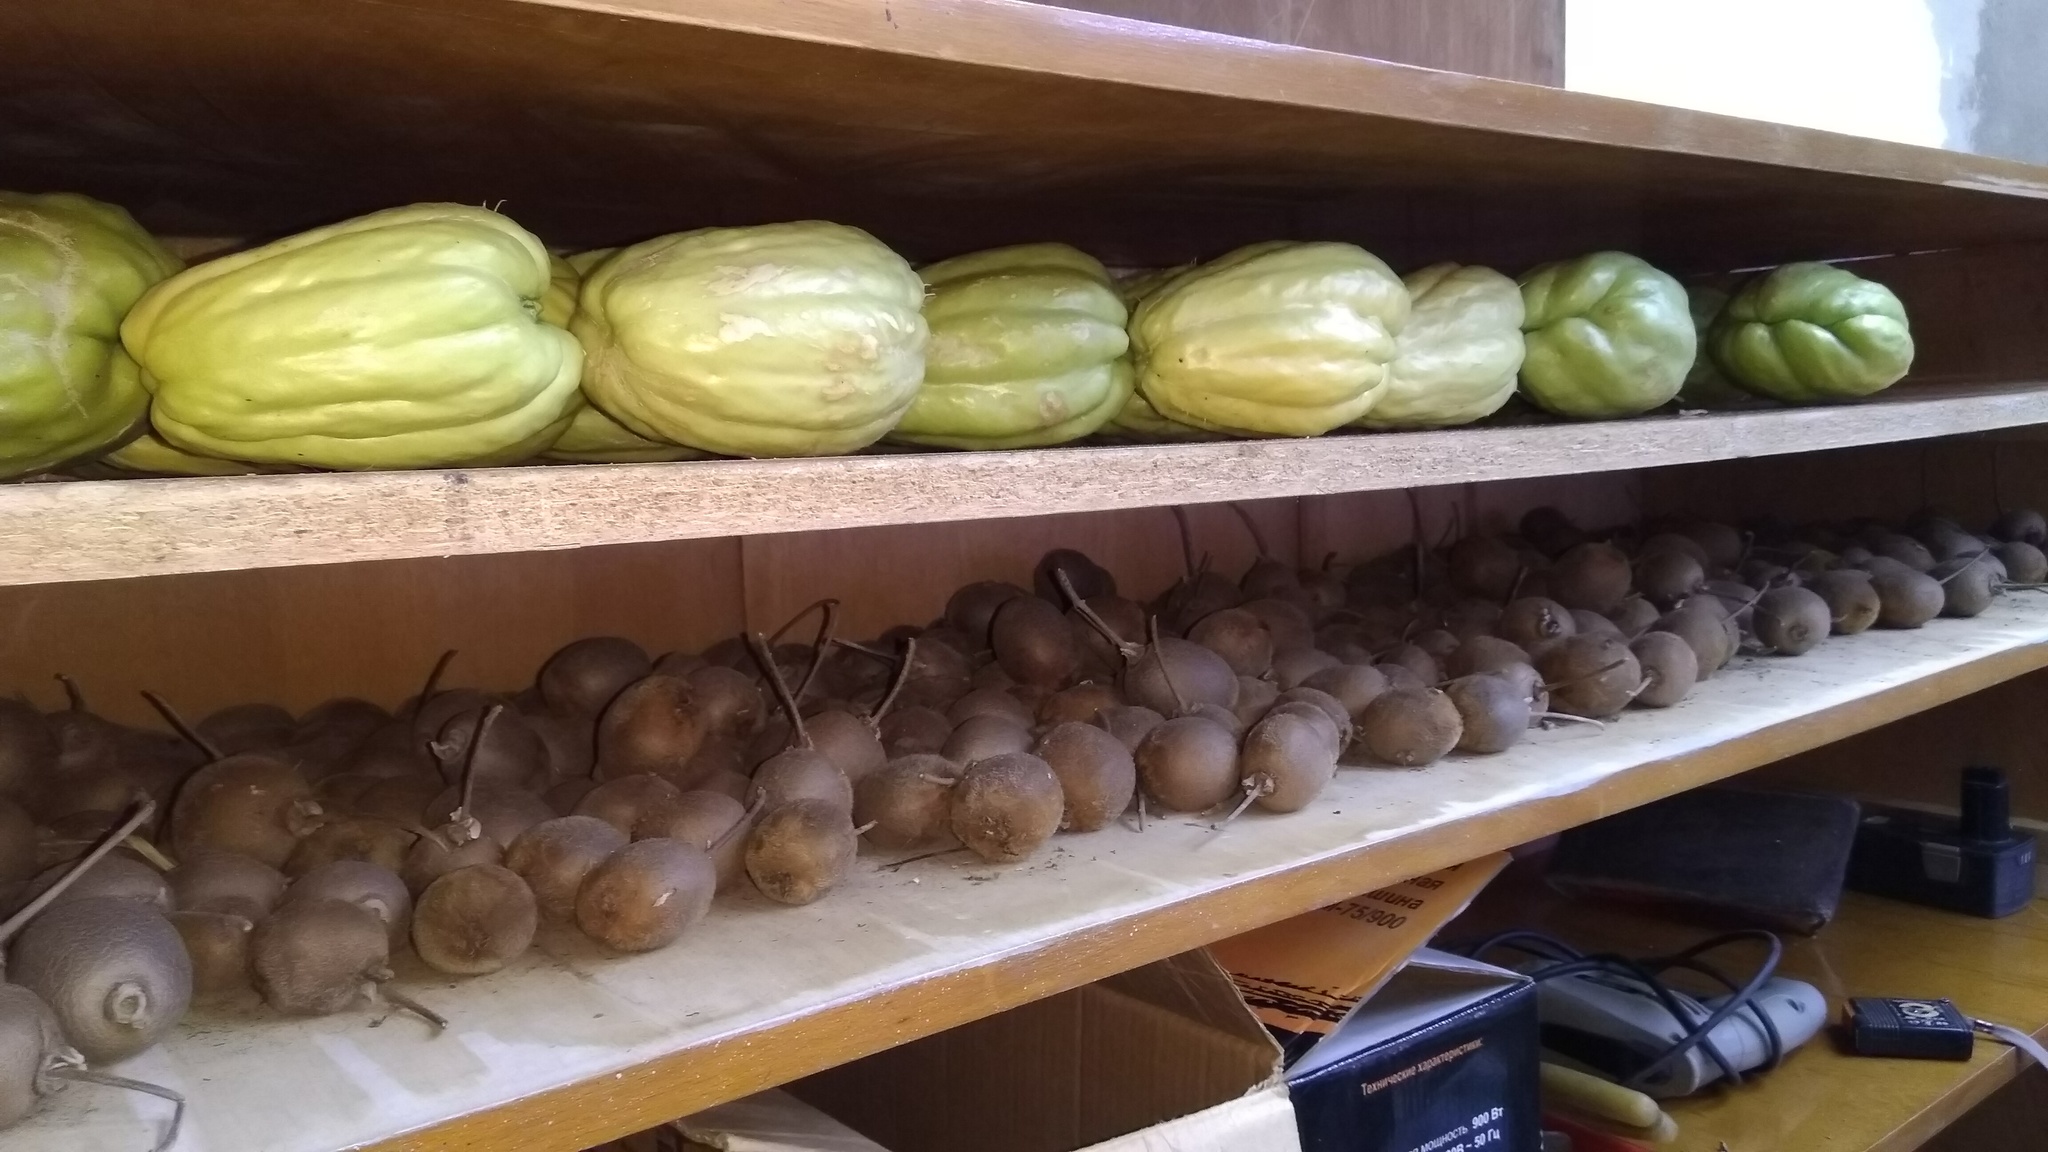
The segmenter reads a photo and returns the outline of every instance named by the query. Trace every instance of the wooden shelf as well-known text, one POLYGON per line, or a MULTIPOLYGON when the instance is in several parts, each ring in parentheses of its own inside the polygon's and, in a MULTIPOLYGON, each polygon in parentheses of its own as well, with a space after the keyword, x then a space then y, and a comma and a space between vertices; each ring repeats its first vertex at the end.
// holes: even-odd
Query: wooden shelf
MULTIPOLYGON (((1981 1039, 1970 1062, 1879 1060, 1849 1055, 1825 1032, 1751 1085, 1706 1093, 1667 1105, 1681 1132, 1667 1152, 1827 1149, 1831 1152, 1911 1152, 2018 1074, 2023 1063, 2010 1048, 1981 1039)), ((2007 919, 1989 921, 1849 892, 1835 920, 1813 938, 1786 937, 1782 974, 1811 982, 1828 997, 1832 1021, 1840 1021, 1848 996, 1950 997, 1967 1013, 2048 1036, 2048 896, 2007 919)), ((1542 885, 1535 869, 1519 863, 1500 878, 1445 937, 1466 942, 1509 927, 1535 927, 1587 948, 1609 948, 1637 956, 1673 951, 1718 930, 1703 924, 1660 918, 1645 911, 1564 901, 1542 885)))
MULTIPOLYGON (((342 1147, 449 1152, 566 1152, 1358 893, 1759 766, 2048 665, 2048 615, 2011 597, 1980 618, 1833 641, 1801 660, 1742 658, 1674 710, 1630 712, 1601 733, 1575 726, 1543 733, 1502 756, 1451 759, 1422 771, 1349 768, 1314 806, 1286 817, 1251 815, 1220 833, 1185 817, 1061 839, 1029 863, 1002 869, 939 856, 898 867, 864 856, 852 879, 815 906, 784 910, 752 898, 723 901, 689 939, 659 954, 611 959, 571 934, 552 936, 513 969, 467 983, 404 972, 406 989, 451 1018, 451 1030, 435 1038, 407 1016, 376 1020, 368 1011, 312 1021, 283 1021, 257 1010, 197 1018, 120 1071, 173 1086, 192 1099, 186 1152, 325 1152, 342 1147)), ((7 1136, 8 1152, 146 1147, 154 1103, 80 1087, 7 1136)))
POLYGON ((429 556, 546 550, 663 540, 1041 515, 1401 488, 1654 467, 1952 435, 2048 422, 2048 383, 2011 385, 1901 388, 1874 402, 1839 407, 1665 416, 1597 423, 1551 423, 1447 431, 1191 445, 1069 448, 985 453, 886 454, 818 459, 127 481, 66 481, 0 486, 0 586, 429 556))

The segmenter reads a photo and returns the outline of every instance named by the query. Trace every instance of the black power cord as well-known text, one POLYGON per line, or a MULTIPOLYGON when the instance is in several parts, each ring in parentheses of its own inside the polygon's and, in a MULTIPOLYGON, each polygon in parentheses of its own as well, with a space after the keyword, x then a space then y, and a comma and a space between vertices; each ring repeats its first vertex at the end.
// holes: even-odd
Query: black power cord
POLYGON ((1623 1082, 1626 1087, 1636 1088, 1695 1048, 1701 1049, 1731 1083, 1744 1083, 1744 1077, 1708 1038, 1715 1028, 1746 1009, 1757 1022, 1766 1038, 1768 1056, 1760 1071, 1775 1069, 1785 1055, 1781 1037, 1769 1014, 1754 1003, 1754 996, 1774 974, 1782 956, 1783 944, 1775 934, 1760 930, 1742 930, 1716 936, 1672 955, 1632 959, 1615 953, 1583 953, 1549 935, 1531 931, 1512 931, 1493 936, 1462 952, 1475 960, 1497 948, 1506 948, 1549 963, 1525 973, 1538 982, 1570 976, 1596 974, 1618 977, 1641 986, 1669 1013, 1684 1035, 1623 1082), (1679 994, 1659 977, 1672 970, 1692 971, 1728 989, 1730 997, 1701 1020, 1679 998, 1679 994), (1745 940, 1764 943, 1767 957, 1747 981, 1739 985, 1699 956, 1745 940))

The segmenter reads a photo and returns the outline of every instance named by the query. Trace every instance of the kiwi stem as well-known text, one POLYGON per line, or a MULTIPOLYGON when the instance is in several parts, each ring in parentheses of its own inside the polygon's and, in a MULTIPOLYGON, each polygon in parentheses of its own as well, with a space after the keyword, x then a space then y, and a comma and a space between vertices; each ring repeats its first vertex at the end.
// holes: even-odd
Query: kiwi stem
POLYGON ((428 1022, 434 1029, 437 1034, 446 1030, 450 1024, 447 1019, 407 994, 397 991, 380 981, 372 983, 376 993, 397 1007, 413 1013, 428 1022))
POLYGON ((1196 574, 1196 567, 1191 528, 1187 514, 1183 507, 1176 505, 1170 508, 1177 524, 1178 534, 1183 556, 1185 580, 1192 581, 1196 574))
POLYGON ((75 712, 85 712, 89 710, 81 688, 75 679, 65 673, 59 672, 54 675, 65 690, 69 710, 75 712))
POLYGON ((408 723, 416 722, 427 701, 436 693, 443 677, 458 651, 452 648, 443 651, 432 667, 407 716, 408 723))
POLYGON ((220 750, 193 727, 161 696, 150 690, 143 690, 141 694, 178 735, 196 748, 212 762, 223 758, 220 750))
POLYGON ((1604 731, 1604 723, 1595 719, 1564 713, 1547 711, 1536 716, 1539 722, 1562 721, 1589 725, 1604 731))
POLYGON ((863 835, 879 825, 879 821, 875 820, 854 828, 854 835, 858 836, 863 835))
POLYGON ((814 638, 812 655, 804 677, 795 690, 795 699, 800 702, 806 696, 830 650, 832 636, 836 623, 840 602, 836 599, 829 598, 824 601, 819 628, 814 638))
POLYGON ((916 649, 916 637, 908 637, 905 642, 905 646, 898 668, 886 693, 868 717, 868 725, 879 730, 880 722, 894 704, 905 684, 914 661, 916 649))
POLYGON ((1137 794, 1137 830, 1142 833, 1145 829, 1146 819, 1146 812, 1145 797, 1143 791, 1139 790, 1137 794))
POLYGON ((826 609, 828 605, 836 605, 839 601, 828 597, 808 604, 787 620, 768 637, 768 642, 771 646, 780 642, 793 627, 812 612, 826 609))
POLYGON ((1949 582, 1976 566, 1978 562, 1988 556, 1988 551, 1971 554, 1968 561, 1946 576, 1939 578, 1937 582, 1944 586, 1949 582))
POLYGON ((1518 565, 1517 571, 1506 596, 1503 601, 1504 605, 1516 599, 1530 570, 1526 561, 1520 561, 1518 565))
MULTIPOLYGON (((1127 662, 1136 660, 1143 653, 1143 647, 1124 640, 1077 594, 1063 569, 1055 568, 1053 573, 1055 581, 1075 612, 1117 650, 1127 662)), ((1156 636, 1156 617, 1154 628, 1156 636)))
POLYGON ((750 651, 769 679, 778 701, 785 711, 792 727, 792 742, 787 746, 809 749, 812 745, 798 708, 797 703, 779 669, 766 642, 759 633, 751 633, 745 638, 750 651))
POLYGON ((929 774, 919 773, 919 779, 932 784, 943 787, 952 787, 957 785, 959 778, 951 777, 936 776, 929 774))
POLYGON ((119 826, 102 838, 91 851, 74 863, 66 873, 0 925, 0 944, 4 944, 37 914, 54 901, 89 869, 124 841, 155 814, 156 806, 153 800, 143 795, 136 810, 119 826))
POLYGON ((1220 831, 1244 812, 1260 797, 1271 793, 1274 789, 1274 783, 1269 777, 1262 775, 1246 779, 1240 784, 1245 796, 1233 810, 1219 821, 1210 825, 1211 831, 1220 831))
POLYGON ((1626 661, 1616 660, 1600 668, 1578 674, 1556 682, 1546 682, 1542 685, 1546 691, 1554 693, 1557 689, 1570 686, 1596 677, 1621 667, 1626 661))
POLYGON ((716 853, 735 836, 750 830, 753 824, 767 804, 767 796, 765 792, 757 790, 755 796, 741 818, 712 841, 705 850, 709 853, 716 853))
POLYGON ((910 864, 925 860, 961 852, 968 851, 965 847, 956 847, 927 852, 912 856, 880 866, 879 871, 894 871, 910 864))
POLYGON ((62 1064, 45 1070, 45 1074, 53 1078, 117 1088, 155 1096, 170 1102, 175 1106, 168 1129, 153 1147, 151 1152, 164 1152, 175 1144, 180 1131, 186 1106, 185 1097, 173 1090, 157 1085, 67 1064, 62 1064))
POLYGON ((893 665, 897 663, 898 657, 879 650, 863 643, 839 638, 835 638, 830 642, 835 645, 867 656, 882 663, 893 665))
POLYGON ((175 862, 148 840, 138 835, 131 834, 122 841, 123 846, 140 855, 150 864, 160 871, 167 872, 174 870, 176 866, 175 862))
POLYGON ((1240 503, 1230 501, 1228 505, 1243 525, 1253 542, 1260 559, 1272 559, 1272 554, 1262 532, 1251 515, 1240 503))
POLYGON ((504 706, 493 703, 481 714, 473 730, 463 763, 461 803, 451 817, 451 823, 459 823, 468 820, 473 797, 475 766, 479 748, 504 706))
POLYGON ((1148 626, 1150 641, 1150 649, 1153 659, 1159 664, 1162 677, 1176 706, 1176 716, 1189 714, 1189 708, 1185 699, 1174 682, 1160 646, 1160 636, 1157 615, 1148 618, 1148 626))

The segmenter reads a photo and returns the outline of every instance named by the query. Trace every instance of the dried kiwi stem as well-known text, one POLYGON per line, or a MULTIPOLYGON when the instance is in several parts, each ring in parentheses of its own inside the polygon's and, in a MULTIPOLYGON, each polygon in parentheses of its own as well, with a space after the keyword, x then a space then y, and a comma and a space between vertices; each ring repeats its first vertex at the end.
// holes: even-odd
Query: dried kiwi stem
POLYGON ((156 809, 154 801, 143 795, 135 811, 116 828, 103 837, 90 852, 73 864, 66 873, 0 925, 0 944, 4 944, 36 915, 55 900, 88 870, 154 816, 156 809))
POLYGON ((787 746, 809 749, 813 746, 800 714, 797 703, 772 655, 767 643, 759 633, 751 633, 745 638, 750 651, 770 682, 778 701, 786 713, 792 727, 792 742, 787 746))
POLYGON ((958 785, 958 777, 935 776, 930 774, 920 773, 918 778, 928 783, 943 787, 952 787, 958 785))
POLYGON ((805 697, 813 684, 831 647, 832 634, 835 629, 840 602, 836 599, 829 598, 820 602, 823 606, 819 628, 814 639, 811 659, 804 677, 795 690, 795 698, 799 703, 805 697))
POLYGON ((1538 722, 1552 722, 1561 721, 1589 725, 1604 731, 1604 722, 1595 719, 1564 713, 1546 711, 1537 716, 1538 722))
POLYGON ((471 819, 470 810, 472 805, 475 774, 475 765, 480 747, 498 716, 504 710, 504 705, 493 703, 481 714, 472 732, 470 742, 465 754, 462 775, 462 792, 459 806, 451 815, 451 824, 465 824, 471 819))
POLYGON ((144 690, 140 693, 178 735, 196 748, 212 762, 222 758, 221 750, 193 727, 161 696, 151 690, 144 690))
POLYGON ((882 719, 894 704, 907 681, 916 656, 916 637, 908 637, 906 641, 900 662, 888 690, 867 719, 869 726, 878 730, 882 719))
POLYGON ((1163 655, 1160 643, 1160 635, 1157 615, 1148 618, 1148 626, 1150 641, 1150 649, 1153 659, 1159 664, 1162 677, 1175 704, 1177 716, 1189 714, 1189 706, 1174 681, 1163 655))
POLYGON ((430 1024, 437 1034, 445 1031, 449 1025, 448 1020, 409 995, 390 988, 383 980, 375 980, 371 985, 375 995, 380 996, 395 1006, 415 1014, 430 1024))
POLYGON ((84 712, 89 711, 83 692, 76 680, 66 673, 59 672, 54 675, 65 690, 69 711, 84 712))
POLYGON ((1272 793, 1276 786, 1271 778, 1262 773, 1242 781, 1240 787, 1244 794, 1243 798, 1231 812, 1220 820, 1210 825, 1211 831, 1220 831, 1242 814, 1261 797, 1272 793))
POLYGON ((426 703, 438 690, 439 685, 447 669, 458 652, 452 648, 443 651, 434 664, 408 712, 407 719, 408 723, 416 723, 426 703))
POLYGON ((1624 664, 1625 660, 1616 660, 1600 668, 1578 674, 1556 682, 1545 682, 1543 686, 1545 690, 1554 693, 1558 688, 1567 687, 1599 676, 1619 668, 1624 664))
POLYGON ((1232 502, 1228 505, 1243 525, 1251 538, 1258 556, 1263 559, 1272 559, 1273 555, 1262 532, 1249 512, 1240 503, 1232 502))
POLYGON ((808 604, 787 620, 769 636, 767 641, 770 646, 780 642, 790 630, 812 612, 825 610, 830 606, 837 606, 838 600, 828 597, 808 604))
MULTIPOLYGON (((1056 568, 1053 573, 1055 581, 1072 608, 1128 662, 1134 661, 1141 656, 1144 650, 1142 646, 1124 640, 1077 594, 1064 570, 1056 568)), ((1154 628, 1156 636, 1156 617, 1154 628)))
POLYGON ((712 841, 707 848, 707 852, 715 853, 736 836, 747 832, 767 805, 768 797, 764 791, 756 790, 756 794, 741 818, 712 841))
POLYGON ((1530 570, 1526 560, 1518 563, 1516 574, 1503 601, 1504 605, 1516 599, 1530 570))
POLYGON ((45 1069, 44 1074, 57 1079, 90 1083, 148 1094, 171 1102, 174 1106, 171 1122, 163 1135, 153 1147, 151 1152, 165 1152, 175 1144, 181 1128, 186 1105, 186 1099, 176 1091, 162 1086, 96 1071, 67 1062, 45 1069))
POLYGON ((1177 505, 1170 509, 1176 521, 1184 565, 1184 579, 1190 581, 1195 577, 1197 571, 1192 539, 1192 531, 1185 508, 1177 505))
POLYGON ((139 835, 132 834, 122 840, 122 845, 144 858, 147 862, 160 871, 167 872, 174 870, 177 864, 156 846, 148 840, 139 835))
POLYGON ((1988 551, 1971 554, 1967 562, 1946 576, 1937 579, 1938 584, 1944 585, 1970 570, 1989 555, 1988 551))

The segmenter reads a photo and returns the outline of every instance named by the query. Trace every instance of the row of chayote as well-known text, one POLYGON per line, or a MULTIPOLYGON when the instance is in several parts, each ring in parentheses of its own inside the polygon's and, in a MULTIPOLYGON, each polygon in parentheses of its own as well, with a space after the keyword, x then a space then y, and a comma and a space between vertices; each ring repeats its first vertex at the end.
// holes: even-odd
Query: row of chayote
POLYGON ((504 214, 455 204, 411 204, 185 267, 120 209, 79 196, 0 194, 0 477, 88 462, 87 473, 213 474, 296 468, 363 469, 499 464, 538 458, 586 462, 848 454, 880 442, 968 449, 1044 446, 1093 436, 1144 441, 1446 427, 1492 415, 1517 391, 1552 414, 1597 420, 1647 412, 1684 393, 1689 404, 1753 396, 1800 402, 1861 397, 1901 378, 1914 351, 1902 306, 1886 288, 1829 265, 1794 263, 1756 277, 1731 297, 1695 292, 1635 256, 1607 251, 1542 266, 1515 281, 1486 267, 1435 264, 1402 279, 1360 246, 1330 242, 1274 242, 1244 247, 1207 263, 1116 279, 1096 259, 1063 244, 1032 244, 964 255, 917 269, 862 230, 821 221, 698 230, 561 258, 504 214))

